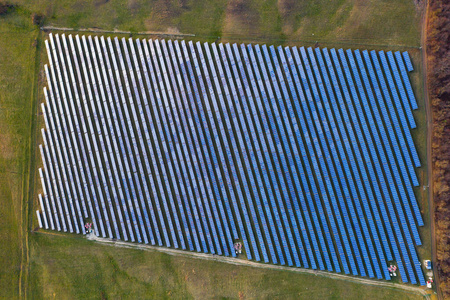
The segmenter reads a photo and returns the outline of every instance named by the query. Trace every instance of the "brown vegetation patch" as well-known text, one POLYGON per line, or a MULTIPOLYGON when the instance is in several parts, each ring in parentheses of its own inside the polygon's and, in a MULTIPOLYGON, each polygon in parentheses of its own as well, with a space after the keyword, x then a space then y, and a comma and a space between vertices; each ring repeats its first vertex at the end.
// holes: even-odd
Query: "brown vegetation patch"
POLYGON ((224 35, 243 36, 249 36, 253 35, 258 32, 259 24, 259 15, 256 9, 254 9, 252 1, 240 0, 232 0, 228 2, 226 10, 226 14, 223 27, 224 35))
POLYGON ((278 0, 277 3, 278 9, 281 17, 283 21, 283 33, 288 34, 292 34, 295 29, 293 25, 293 24, 295 20, 295 14, 298 10, 298 6, 300 5, 300 1, 292 0, 278 0))
POLYGON ((94 3, 95 6, 98 7, 99 7, 109 2, 109 0, 95 0, 94 3))
MULTIPOLYGON (((153 3, 151 7, 152 11, 149 18, 145 21, 146 29, 153 31, 165 31, 169 27, 177 27, 177 24, 174 23, 174 19, 180 16, 183 11, 187 6, 187 0, 173 0, 175 1, 167 0, 158 0, 153 3)), ((136 1, 132 0, 129 2, 136 1)))
POLYGON ((15 9, 16 6, 6 1, 0 1, 0 16, 3 15, 5 15, 11 12, 15 9))
POLYGON ((440 286, 445 299, 450 297, 450 183, 450 144, 449 140, 450 130, 450 45, 449 41, 450 37, 450 2, 443 0, 433 0, 429 2, 428 17, 427 38, 428 62, 428 80, 432 114, 433 129, 432 144, 432 151, 434 190, 436 248, 437 256, 437 264, 436 268, 441 282, 440 286))

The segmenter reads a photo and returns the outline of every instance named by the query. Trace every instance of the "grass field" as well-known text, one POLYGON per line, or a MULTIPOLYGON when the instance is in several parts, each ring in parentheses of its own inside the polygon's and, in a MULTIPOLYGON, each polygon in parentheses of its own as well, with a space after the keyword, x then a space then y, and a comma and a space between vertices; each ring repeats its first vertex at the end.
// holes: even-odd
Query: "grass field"
POLYGON ((30 278, 31 294, 37 298, 117 298, 124 295, 132 299, 148 298, 153 299, 167 298, 226 299, 297 299, 303 297, 310 299, 334 298, 361 299, 368 295, 376 295, 376 299, 415 299, 420 298, 415 295, 395 290, 372 287, 359 284, 326 278, 281 271, 267 270, 172 256, 157 252, 117 248, 95 244, 84 239, 71 236, 62 237, 36 233, 31 235, 31 252, 35 254, 30 258, 31 270, 30 278))
POLYGON ((0 273, 0 297, 9 298, 17 296, 19 279, 21 271, 21 265, 22 255, 26 253, 22 247, 26 236, 24 224, 27 224, 26 209, 21 205, 28 202, 27 192, 30 156, 29 150, 31 134, 30 130, 32 105, 35 101, 33 94, 33 81, 35 73, 35 57, 36 49, 33 45, 34 41, 38 34, 38 30, 31 25, 29 16, 24 16, 23 12, 19 11, 13 15, 2 18, 0 22, 0 43, 1 47, 0 72, 0 148, 0 197, 1 201, 0 210, 0 237, 2 241, 0 248, 0 265, 2 269, 0 273))
POLYGON ((18 0, 27 10, 39 12, 47 16, 47 23, 58 27, 117 29, 131 31, 154 31, 187 33, 205 36, 217 36, 234 40, 238 38, 251 39, 298 41, 334 41, 371 44, 420 46, 420 20, 416 13, 414 1, 408 0, 385 1, 369 0, 338 0, 334 1, 282 0, 228 0, 201 1, 183 0, 155 0, 151 1, 137 0, 105 0, 83 1, 78 0, 52 1, 45 0, 35 1, 18 0))
MULTIPOLYGON (((40 35, 37 26, 32 26, 30 14, 35 11, 46 16, 45 25, 60 27, 113 29, 137 32, 148 31, 196 34, 196 39, 213 40, 244 42, 270 42, 276 44, 313 45, 318 41, 321 46, 350 48, 373 48, 396 49, 400 46, 418 47, 420 42, 419 19, 413 1, 400 0, 394 1, 296 1, 292 0, 266 1, 217 0, 211 1, 141 1, 137 0, 53 1, 46 0, 32 1, 19 0, 16 11, 0 18, 0 148, 0 235, 2 242, 0 249, 0 298, 18 298, 20 281, 22 295, 35 298, 115 298, 121 295, 137 298, 280 298, 390 298, 407 299, 417 297, 397 290, 371 287, 354 283, 287 272, 232 266, 221 263, 174 257, 159 253, 101 246, 77 237, 64 237, 35 234, 26 233, 36 225, 34 210, 40 185, 36 179, 36 166, 41 164, 35 147, 39 141, 37 131, 42 127, 41 118, 36 117, 36 104, 42 102, 42 62, 36 65, 36 53, 39 61, 45 59, 45 51, 37 51, 42 44, 34 41, 40 35)), ((414 113, 419 128, 413 133, 423 166, 418 172, 421 184, 426 185, 426 123, 423 103, 419 102, 419 111, 414 113)), ((418 100, 423 101, 419 50, 413 50, 413 60, 416 70, 413 74, 414 87, 418 100)), ((429 225, 420 231, 424 246, 418 249, 422 257, 430 257, 429 225)), ((429 219, 426 192, 419 188, 415 190, 427 224, 429 219)))

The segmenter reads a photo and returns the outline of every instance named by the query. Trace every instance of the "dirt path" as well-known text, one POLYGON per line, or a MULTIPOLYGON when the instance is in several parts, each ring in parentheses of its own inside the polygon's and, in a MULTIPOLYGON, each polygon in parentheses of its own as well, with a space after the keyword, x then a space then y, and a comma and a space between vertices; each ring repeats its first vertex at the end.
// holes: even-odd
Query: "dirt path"
POLYGON ((169 248, 152 246, 125 242, 104 238, 100 238, 91 233, 87 238, 95 242, 105 245, 116 247, 145 250, 143 251, 156 251, 165 253, 170 255, 201 259, 237 265, 254 267, 268 269, 293 272, 313 275, 354 282, 356 283, 402 290, 418 294, 427 299, 430 299, 431 291, 420 287, 402 284, 396 284, 385 281, 379 281, 361 278, 339 274, 316 270, 290 267, 259 263, 242 259, 199 253, 173 249, 169 248))
POLYGON ((49 31, 53 30, 60 31, 67 31, 95 33, 105 33, 126 34, 147 35, 170 36, 174 36, 193 37, 197 35, 193 34, 188 34, 177 32, 166 32, 150 31, 136 32, 117 30, 105 30, 97 28, 81 28, 77 29, 65 27, 44 26, 40 28, 43 31, 49 31))

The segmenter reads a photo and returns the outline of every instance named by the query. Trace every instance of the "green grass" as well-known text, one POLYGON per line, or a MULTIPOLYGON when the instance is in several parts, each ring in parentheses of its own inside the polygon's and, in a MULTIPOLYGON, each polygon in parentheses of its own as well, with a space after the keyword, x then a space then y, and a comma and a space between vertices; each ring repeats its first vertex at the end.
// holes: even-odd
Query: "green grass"
POLYGON ((431 243, 430 220, 428 197, 427 155, 427 125, 423 86, 422 82, 423 74, 423 70, 421 60, 421 54, 420 50, 409 51, 414 66, 414 70, 411 74, 411 80, 416 98, 418 102, 419 109, 414 112, 414 117, 417 125, 416 129, 412 130, 412 134, 419 156, 422 166, 416 169, 416 172, 420 185, 414 189, 415 194, 424 220, 425 226, 419 228, 419 232, 423 245, 417 248, 420 257, 422 261, 426 259, 431 259, 431 243))
POLYGON ((370 44, 420 46, 420 21, 413 1, 407 0, 386 1, 362 0, 313 1, 303 0, 251 0, 247 1, 237 0, 226 1, 222 0, 209 1, 175 0, 168 1, 158 0, 131 0, 127 1, 117 0, 104 1, 106 0, 84 1, 76 0, 54 1, 34 1, 18 0, 27 10, 41 13, 47 16, 46 24, 60 27, 116 29, 135 31, 169 31, 173 30, 203 36, 220 36, 226 38, 240 37, 250 40, 257 38, 270 42, 276 39, 291 41, 336 41, 352 43, 366 43, 370 44), (229 19, 234 22, 229 25, 229 19))
POLYGON ((373 287, 339 280, 290 272, 254 268, 168 255, 154 251, 144 251, 133 249, 124 249, 96 244, 73 235, 59 236, 51 236, 44 234, 31 234, 30 245, 33 254, 30 259, 31 269, 30 279, 32 283, 31 296, 37 298, 78 299, 95 298, 117 298, 124 295, 131 299, 159 299, 163 298, 190 299, 236 299, 241 297, 248 299, 361 299, 373 294, 378 299, 419 299, 419 296, 393 289, 373 287))
POLYGON ((27 222, 23 217, 22 203, 27 203, 29 197, 23 202, 24 190, 29 185, 23 180, 28 178, 28 168, 30 160, 29 148, 30 144, 30 128, 33 82, 34 76, 35 48, 33 44, 38 32, 31 24, 24 19, 21 10, 13 15, 0 19, 0 43, 1 47, 0 72, 0 139, 1 143, 0 150, 0 218, 0 238, 2 242, 0 249, 0 298, 10 298, 18 294, 18 280, 20 275, 22 255, 22 243, 25 236, 22 221, 27 222))
MULTIPOLYGON (((41 67, 46 61, 46 51, 39 51, 40 65, 35 69, 36 48, 33 44, 38 35, 37 27, 31 25, 31 11, 46 15, 45 24, 60 27, 114 29, 136 32, 147 31, 191 33, 197 35, 195 39, 214 41, 220 35, 221 41, 242 42, 263 42, 277 44, 314 45, 317 40, 320 46, 350 48, 401 49, 397 46, 419 47, 419 18, 416 14, 413 0, 367 1, 347 0, 329 1, 257 0, 245 1, 244 11, 233 10, 230 4, 244 2, 219 0, 212 1, 112 0, 81 1, 77 0, 57 1, 46 0, 34 1, 18 0, 20 7, 13 14, 0 18, 0 191, 1 207, 0 236, 3 242, 0 248, 0 298, 15 298, 18 294, 22 255, 22 245, 26 245, 25 229, 36 226, 34 210, 37 209, 37 193, 41 189, 34 164, 41 165, 36 145, 42 140, 38 131, 43 125, 42 118, 33 116, 33 106, 43 101, 42 87, 45 83, 41 67), (39 87, 33 91, 36 74, 39 87), (29 209, 21 206, 28 201, 29 209), (28 183, 31 191, 28 196, 28 183)), ((64 237, 30 234, 29 239, 29 276, 23 278, 28 297, 39 298, 116 298, 124 295, 131 298, 238 298, 242 295, 248 298, 393 298, 406 299, 416 297, 397 290, 372 287, 354 283, 288 272, 266 270, 170 256, 156 252, 148 252, 102 246, 71 235, 64 237)), ((419 50, 413 50, 412 55, 415 70, 411 75, 419 105, 415 117, 418 127, 413 133, 423 167, 417 170, 421 185, 426 185, 426 126, 419 50)), ((420 232, 424 246, 418 248, 421 258, 430 258, 430 242, 427 192, 417 187, 416 192, 423 214, 426 226, 420 232)))

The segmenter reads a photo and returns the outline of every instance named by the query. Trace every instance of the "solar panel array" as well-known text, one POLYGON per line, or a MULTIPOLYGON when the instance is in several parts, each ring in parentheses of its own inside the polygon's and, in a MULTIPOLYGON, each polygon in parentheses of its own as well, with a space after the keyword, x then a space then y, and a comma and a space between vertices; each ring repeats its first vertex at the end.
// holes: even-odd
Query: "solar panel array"
POLYGON ((412 112, 418 106, 407 74, 413 68, 407 52, 402 53, 256 45, 216 44, 175 41, 50 35, 45 43, 50 64, 45 66, 47 84, 42 111, 44 116, 43 143, 40 147, 43 165, 39 172, 44 192, 39 198, 38 222, 43 228, 67 232, 84 233, 87 220, 92 221, 96 236, 235 257, 234 242, 242 241, 247 258, 268 263, 332 271, 389 280, 388 264, 395 262, 398 266, 402 281, 425 284, 416 248, 422 243, 417 229, 423 222, 413 188, 419 184, 414 170, 421 165, 410 130, 416 126, 412 112))

